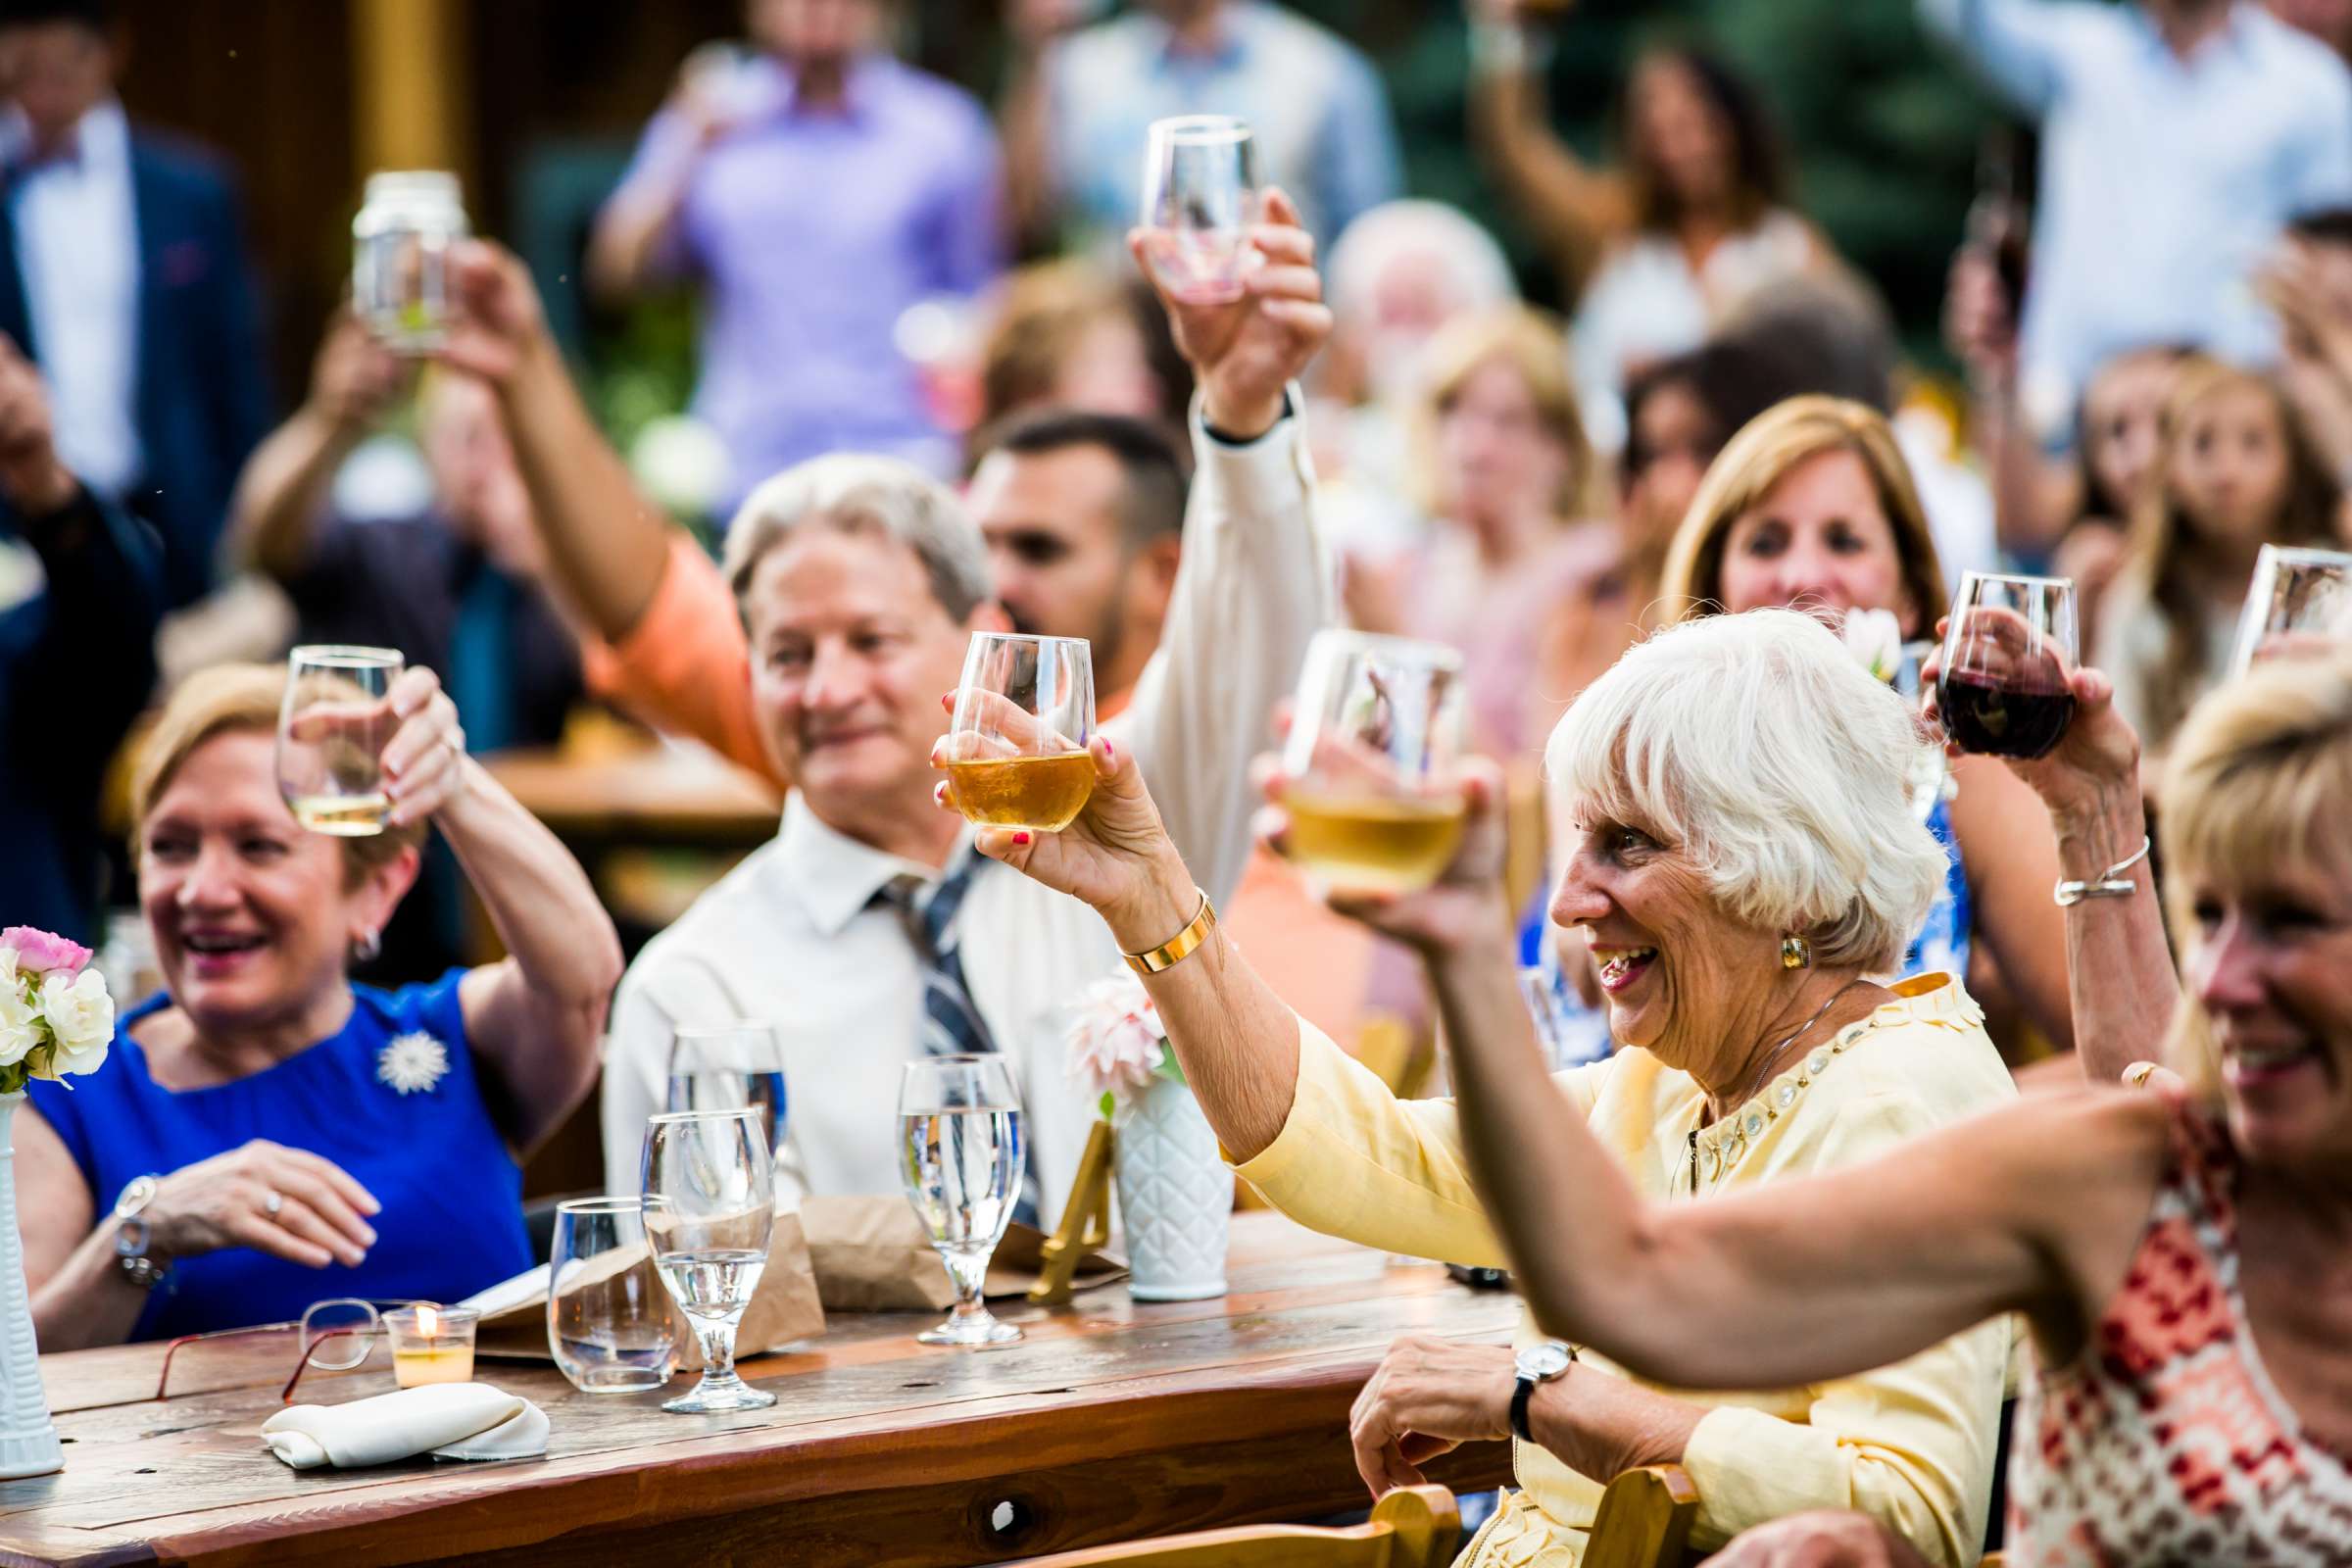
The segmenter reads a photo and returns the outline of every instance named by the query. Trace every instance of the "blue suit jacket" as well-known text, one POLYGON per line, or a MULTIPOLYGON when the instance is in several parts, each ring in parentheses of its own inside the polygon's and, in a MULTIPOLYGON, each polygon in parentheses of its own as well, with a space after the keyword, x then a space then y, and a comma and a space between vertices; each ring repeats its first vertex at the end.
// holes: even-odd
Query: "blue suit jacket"
MULTIPOLYGON (((162 535, 165 590, 171 606, 186 605, 209 587, 233 487, 246 458, 270 426, 272 414, 263 340, 236 195, 212 158, 133 131, 130 156, 139 254, 136 416, 144 460, 142 476, 125 501, 162 535)), ((11 222, 0 221, 0 327, 37 364, 42 350, 33 333, 11 222)))

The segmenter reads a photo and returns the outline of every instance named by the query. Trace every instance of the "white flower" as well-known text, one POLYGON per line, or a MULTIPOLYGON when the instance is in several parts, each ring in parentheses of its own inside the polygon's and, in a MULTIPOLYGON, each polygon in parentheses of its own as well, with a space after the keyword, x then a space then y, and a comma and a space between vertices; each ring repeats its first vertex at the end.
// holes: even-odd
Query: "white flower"
POLYGON ((1845 646, 1876 678, 1891 683, 1900 669, 1902 655, 1901 623, 1892 612, 1879 609, 1858 609, 1847 612, 1842 625, 1842 635, 1845 646))
POLYGON ((41 979, 40 1005, 58 1050, 53 1063, 56 1073, 87 1074, 103 1063, 115 1031, 115 1007, 102 975, 94 969, 84 969, 74 976, 52 970, 41 979))
POLYGON ((1078 995, 1076 1015, 1067 1038, 1070 1051, 1069 1075, 1092 1098, 1106 1094, 1123 1102, 1147 1088, 1165 1060, 1164 1028, 1149 996, 1133 973, 1122 973, 1090 984, 1078 995))
POLYGON ((41 1040, 39 1011, 27 994, 27 987, 14 970, 14 950, 0 950, 0 1066, 12 1066, 22 1061, 41 1040))
POLYGON ((395 1037, 379 1052, 376 1077, 379 1081, 391 1087, 404 1097, 414 1092, 430 1091, 448 1071, 449 1059, 446 1046, 428 1032, 415 1031, 395 1037))

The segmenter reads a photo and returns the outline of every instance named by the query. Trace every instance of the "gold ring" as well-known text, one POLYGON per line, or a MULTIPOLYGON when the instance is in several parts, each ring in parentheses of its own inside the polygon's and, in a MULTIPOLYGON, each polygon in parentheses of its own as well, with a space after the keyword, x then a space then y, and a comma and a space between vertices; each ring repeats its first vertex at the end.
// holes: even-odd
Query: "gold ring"
POLYGON ((2129 1065, 2124 1072, 2124 1082, 2129 1086, 2134 1088, 2144 1088, 2148 1080, 2158 1068, 2159 1063, 2149 1060, 2141 1060, 2129 1065))

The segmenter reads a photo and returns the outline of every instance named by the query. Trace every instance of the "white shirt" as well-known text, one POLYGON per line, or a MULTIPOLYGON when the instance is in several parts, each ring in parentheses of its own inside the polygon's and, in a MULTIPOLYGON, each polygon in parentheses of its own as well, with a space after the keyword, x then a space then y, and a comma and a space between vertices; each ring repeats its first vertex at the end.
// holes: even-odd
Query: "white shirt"
MULTIPOLYGON (((895 1109, 904 1064, 920 1055, 921 970, 895 911, 869 906, 873 893, 896 874, 939 875, 829 829, 796 792, 777 837, 746 859, 639 955, 618 989, 607 1045, 602 1108, 609 1191, 635 1192, 645 1117, 663 1103, 670 1038, 680 1024, 771 1019, 781 1036, 789 1109, 778 1195, 901 1193, 895 1109)), ((1308 638, 1331 618, 1333 573, 1310 517, 1311 475, 1297 419, 1288 418, 1253 444, 1230 447, 1194 428, 1197 467, 1185 528, 1183 557, 1162 637, 1126 711, 1103 727, 1136 755, 1175 843, 1212 901, 1231 896, 1250 854, 1255 795, 1246 774, 1249 758, 1267 744, 1272 707, 1293 688, 1308 638)), ((1045 1226, 1056 1223, 1096 1110, 1064 1071, 1073 999, 1084 986, 1118 971, 1118 947, 1091 908, 994 863, 977 872, 952 929, 968 990, 1021 1086, 1045 1226)))
POLYGON ((2332 52, 2249 3, 2233 4, 2224 26, 2183 60, 2168 45, 2140 5, 2023 0, 1918 0, 1924 22, 1967 52, 2004 95, 2041 125, 2039 188, 2020 346, 2027 387, 2049 387, 2052 408, 2066 408, 2105 358, 2149 343, 2189 343, 2257 364, 2277 356, 2277 326, 2247 281, 2291 217, 2352 202, 2352 78, 2332 52))
MULTIPOLYGON (((61 462, 96 493, 117 499, 135 483, 143 461, 136 419, 139 261, 128 124, 120 104, 108 99, 85 113, 74 129, 74 155, 48 160, 22 172, 11 207, 16 249, 40 369, 50 398, 55 441, 61 462)), ((31 135, 21 111, 12 109, 0 129, 0 147, 11 164, 23 159, 31 135)))

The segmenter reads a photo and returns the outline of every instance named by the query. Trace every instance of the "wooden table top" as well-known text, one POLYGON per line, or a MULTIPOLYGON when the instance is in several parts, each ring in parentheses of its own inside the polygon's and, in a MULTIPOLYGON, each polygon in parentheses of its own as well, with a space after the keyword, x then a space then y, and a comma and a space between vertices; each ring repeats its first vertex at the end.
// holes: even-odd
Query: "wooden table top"
MULTIPOLYGON (((45 1356, 41 1364, 68 1457, 62 1474, 0 1484, 0 1563, 104 1565, 142 1563, 368 1565, 466 1559, 496 1551, 499 1563, 974 1564, 1179 1530, 1327 1514, 1367 1505, 1345 1437, 1348 1405, 1390 1343, 1408 1330, 1481 1342, 1506 1339, 1517 1312, 1512 1297, 1464 1289, 1434 1265, 1404 1265, 1261 1211, 1237 1215, 1229 1297, 1197 1303, 1135 1304, 1119 1285, 1081 1295, 1074 1309, 1002 1311, 1028 1333, 1024 1344, 981 1353, 916 1346, 921 1315, 838 1315, 807 1349, 744 1362, 744 1375, 779 1396, 773 1409, 723 1416, 673 1416, 658 1409, 662 1394, 583 1396, 545 1363, 484 1362, 477 1376, 540 1402, 554 1426, 546 1457, 477 1466, 418 1460, 368 1470, 293 1472, 269 1456, 257 1437, 288 1370, 284 1343, 252 1354, 217 1354, 169 1401, 153 1400, 161 1348, 151 1345, 45 1356)), ((1450 1454, 1431 1476, 1463 1489, 1498 1485, 1507 1475, 1507 1445, 1482 1443, 1450 1454)), ((308 1373, 298 1396, 329 1403, 388 1389, 382 1358, 339 1378, 308 1373)))
POLYGON ((582 759, 552 749, 513 749, 484 757, 485 768, 556 833, 569 839, 674 840, 732 845, 756 845, 775 836, 782 799, 766 781, 718 758, 657 747, 615 756, 582 759))

